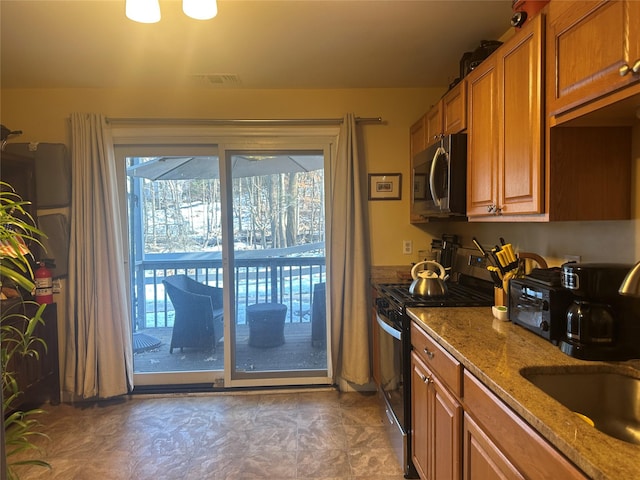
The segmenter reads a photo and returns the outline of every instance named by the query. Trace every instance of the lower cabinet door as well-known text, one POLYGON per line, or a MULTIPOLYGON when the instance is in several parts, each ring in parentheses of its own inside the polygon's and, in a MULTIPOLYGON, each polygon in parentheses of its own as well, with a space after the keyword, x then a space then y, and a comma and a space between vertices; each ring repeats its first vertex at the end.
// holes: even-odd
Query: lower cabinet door
POLYGON ((455 397, 450 394, 439 381, 435 375, 431 386, 434 391, 433 398, 433 475, 430 480, 459 480, 461 471, 460 461, 461 449, 461 426, 463 414, 462 407, 455 397))
POLYGON ((467 413, 464 414, 463 445, 464 456, 463 469, 463 480, 524 480, 524 478, 480 427, 473 420, 467 413))
POLYGON ((412 459, 415 467, 419 475, 422 480, 427 480, 431 478, 429 474, 430 463, 430 433, 432 429, 431 425, 432 423, 430 414, 432 402, 431 398, 433 391, 429 387, 431 380, 431 373, 416 354, 412 352, 411 358, 412 370, 411 387, 412 429, 412 459))
POLYGON ((462 408, 460 403, 444 386, 437 377, 424 363, 416 353, 412 353, 412 453, 414 464, 422 480, 459 480, 461 475, 461 440, 460 436, 462 419, 462 408))

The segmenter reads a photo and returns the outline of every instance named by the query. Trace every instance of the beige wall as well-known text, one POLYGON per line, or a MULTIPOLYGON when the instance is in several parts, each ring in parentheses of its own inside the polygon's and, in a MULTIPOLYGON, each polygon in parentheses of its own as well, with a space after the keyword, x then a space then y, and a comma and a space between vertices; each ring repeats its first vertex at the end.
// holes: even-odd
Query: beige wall
MULTIPOLYGON (((561 262, 564 254, 582 255, 584 261, 633 262, 640 257, 640 228, 637 221, 609 222, 572 222, 548 224, 531 223, 519 224, 455 223, 413 226, 408 223, 409 197, 409 128, 444 92, 440 89, 300 90, 189 90, 73 89, 53 90, 9 89, 0 91, 1 122, 13 129, 22 129, 24 133, 17 141, 61 142, 70 145, 68 119, 71 112, 95 112, 114 117, 217 118, 337 118, 348 112, 364 117, 383 117, 384 125, 366 125, 362 129, 366 162, 370 173, 402 172, 402 200, 369 202, 372 260, 373 265, 407 265, 417 260, 417 250, 429 247, 432 237, 447 232, 461 235, 464 245, 470 245, 473 234, 483 243, 493 246, 501 235, 522 251, 534 251, 546 257, 554 264, 561 262), (407 255, 402 253, 402 240, 412 240, 415 254, 407 255)), ((634 218, 638 218, 640 206, 637 190, 640 158, 640 126, 634 130, 634 218)))

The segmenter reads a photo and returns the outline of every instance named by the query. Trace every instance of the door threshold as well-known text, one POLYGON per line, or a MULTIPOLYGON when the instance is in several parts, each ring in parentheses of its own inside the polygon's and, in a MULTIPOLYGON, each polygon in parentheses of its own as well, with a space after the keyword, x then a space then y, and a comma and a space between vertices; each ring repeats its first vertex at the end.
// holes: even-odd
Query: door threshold
POLYGON ((296 386, 269 386, 231 387, 227 388, 221 387, 217 387, 211 384, 184 384, 182 385, 150 385, 136 386, 130 394, 131 396, 142 395, 156 395, 160 396, 169 395, 189 395, 194 394, 221 395, 238 394, 240 393, 249 395, 267 393, 294 393, 314 391, 338 391, 337 385, 325 384, 304 385, 296 386))

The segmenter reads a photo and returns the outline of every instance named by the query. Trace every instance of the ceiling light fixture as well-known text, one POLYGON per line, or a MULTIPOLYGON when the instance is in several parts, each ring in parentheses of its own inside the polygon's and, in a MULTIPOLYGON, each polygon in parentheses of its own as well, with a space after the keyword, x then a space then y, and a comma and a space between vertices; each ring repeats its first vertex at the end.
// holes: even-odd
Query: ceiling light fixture
POLYGON ((216 0, 183 0, 183 12, 188 16, 194 19, 201 20, 208 20, 214 18, 217 14, 217 4, 216 0))
MULTIPOLYGON (((126 0, 126 16, 131 20, 142 23, 157 23, 161 18, 159 0, 126 0)), ((208 20, 214 18, 217 14, 217 0, 183 0, 183 12, 191 18, 198 20, 208 20)))
POLYGON ((161 20, 161 16, 159 0, 126 0, 126 4, 125 11, 127 18, 140 23, 155 23, 161 20))

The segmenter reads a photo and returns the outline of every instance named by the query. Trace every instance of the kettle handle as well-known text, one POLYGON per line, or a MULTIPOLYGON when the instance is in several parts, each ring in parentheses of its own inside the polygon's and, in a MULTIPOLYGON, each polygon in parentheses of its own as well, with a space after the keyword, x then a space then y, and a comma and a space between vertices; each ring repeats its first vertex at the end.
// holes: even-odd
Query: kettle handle
POLYGON ((417 276, 418 268, 421 265, 425 264, 425 265, 429 264, 433 265, 437 267, 439 271, 439 278, 444 280, 445 278, 446 272, 443 266, 437 262, 430 260, 419 262, 414 265, 411 270, 411 275, 414 280, 418 278, 417 276))
POLYGON ((519 255, 518 255, 520 259, 530 259, 534 261, 538 264, 540 268, 544 269, 548 269, 548 265, 544 258, 539 255, 535 253, 525 252, 519 252, 519 255))

